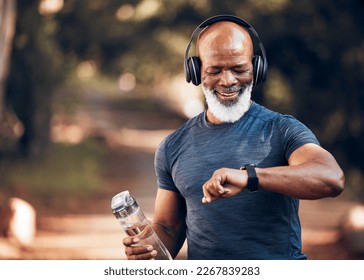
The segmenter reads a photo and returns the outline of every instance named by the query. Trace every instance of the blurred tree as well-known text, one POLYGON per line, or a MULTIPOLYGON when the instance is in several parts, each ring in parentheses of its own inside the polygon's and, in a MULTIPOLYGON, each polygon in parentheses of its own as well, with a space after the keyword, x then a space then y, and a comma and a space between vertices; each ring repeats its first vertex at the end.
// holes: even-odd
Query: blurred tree
POLYGON ((7 77, 8 73, 9 61, 15 25, 15 8, 16 0, 0 0, 0 125, 4 115, 4 107, 3 103, 4 97, 4 91, 5 81, 7 77))
POLYGON ((51 17, 42 16, 38 11, 38 7, 39 1, 33 0, 18 0, 16 30, 13 47, 12 59, 6 92, 6 99, 7 107, 12 109, 22 123, 24 128, 24 132, 19 140, 19 150, 24 156, 35 157, 45 154, 49 145, 49 137, 51 114, 51 100, 53 92, 62 79, 63 75, 60 66, 61 60, 57 53, 57 46, 53 43, 54 37, 54 23, 51 17))

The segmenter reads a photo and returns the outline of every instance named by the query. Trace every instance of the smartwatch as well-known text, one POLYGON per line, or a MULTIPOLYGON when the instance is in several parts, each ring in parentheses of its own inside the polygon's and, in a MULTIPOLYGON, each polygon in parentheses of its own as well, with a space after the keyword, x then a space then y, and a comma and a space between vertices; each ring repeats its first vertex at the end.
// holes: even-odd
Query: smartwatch
POLYGON ((248 191, 250 192, 254 192, 258 191, 259 187, 259 180, 256 173, 255 169, 256 165, 254 164, 246 164, 240 168, 242 170, 246 170, 248 175, 247 188, 248 191))

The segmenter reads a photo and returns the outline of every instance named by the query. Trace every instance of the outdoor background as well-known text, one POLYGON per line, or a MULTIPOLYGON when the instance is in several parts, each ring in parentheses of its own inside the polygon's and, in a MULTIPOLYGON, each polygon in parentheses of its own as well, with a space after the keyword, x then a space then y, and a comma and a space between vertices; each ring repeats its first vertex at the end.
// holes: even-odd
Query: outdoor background
MULTIPOLYGON (((310 259, 363 259, 363 252, 343 238, 343 222, 352 207, 364 203, 364 131, 363 127, 364 91, 364 0, 344 0, 331 1, 255 0, 220 1, 216 0, 156 0, 125 1, 109 0, 0 0, 0 209, 11 196, 24 199, 34 207, 37 213, 37 232, 33 243, 26 247, 21 247, 0 236, 0 259, 113 259, 124 258, 122 244, 123 232, 110 210, 111 197, 121 191, 129 190, 149 217, 153 216, 153 200, 157 189, 153 163, 154 151, 160 141, 186 120, 204 110, 204 98, 199 88, 185 82, 183 67, 184 52, 191 34, 198 24, 209 17, 218 14, 233 14, 243 18, 254 26, 265 46, 269 66, 267 81, 253 90, 253 100, 273 110, 292 115, 307 125, 317 136, 322 145, 334 155, 346 174, 346 189, 339 198, 301 202, 304 251, 308 253, 310 259)), ((186 258, 184 248, 178 258, 186 258)), ((195 55, 194 43, 189 55, 195 55)))

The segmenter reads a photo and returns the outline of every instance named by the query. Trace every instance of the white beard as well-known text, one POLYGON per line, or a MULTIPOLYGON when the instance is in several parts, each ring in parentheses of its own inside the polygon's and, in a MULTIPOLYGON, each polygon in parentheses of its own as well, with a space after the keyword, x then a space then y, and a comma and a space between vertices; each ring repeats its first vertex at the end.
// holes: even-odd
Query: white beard
POLYGON ((214 91, 207 88, 203 86, 202 87, 206 100, 209 110, 216 118, 222 122, 229 123, 233 123, 239 120, 248 110, 251 104, 251 94, 253 85, 251 84, 245 88, 242 93, 240 93, 236 101, 228 104, 224 104, 220 102, 214 91))

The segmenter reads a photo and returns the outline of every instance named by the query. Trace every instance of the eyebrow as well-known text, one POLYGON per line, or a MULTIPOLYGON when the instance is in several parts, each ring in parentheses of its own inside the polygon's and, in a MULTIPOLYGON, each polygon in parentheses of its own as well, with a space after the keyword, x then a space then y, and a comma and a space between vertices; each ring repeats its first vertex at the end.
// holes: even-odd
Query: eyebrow
MULTIPOLYGON (((231 67, 229 68, 244 68, 247 66, 243 64, 236 64, 238 65, 234 65, 231 67)), ((207 69, 211 68, 214 69, 220 69, 224 67, 221 66, 214 65, 212 66, 208 66, 207 69)))

